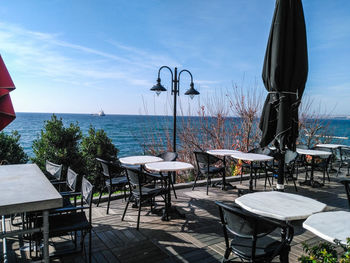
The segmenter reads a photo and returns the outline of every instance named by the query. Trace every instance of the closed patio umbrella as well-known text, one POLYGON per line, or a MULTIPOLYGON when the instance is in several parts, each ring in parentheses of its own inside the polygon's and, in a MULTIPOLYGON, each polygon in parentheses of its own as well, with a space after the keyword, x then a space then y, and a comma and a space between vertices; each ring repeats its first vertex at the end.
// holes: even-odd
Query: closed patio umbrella
POLYGON ((0 131, 4 129, 7 125, 13 121, 16 117, 12 103, 9 93, 13 90, 15 89, 15 87, 2 58, 0 54, 0 131))
POLYGON ((284 152, 286 148, 295 151, 298 134, 298 109, 305 87, 308 71, 308 66, 307 45, 305 23, 302 4, 301 0, 276 0, 276 4, 265 56, 262 75, 263 81, 268 94, 263 109, 259 126, 262 131, 262 137, 260 143, 262 148, 273 142, 279 152, 279 171, 277 189, 283 189, 284 177, 283 171, 284 161, 284 152))

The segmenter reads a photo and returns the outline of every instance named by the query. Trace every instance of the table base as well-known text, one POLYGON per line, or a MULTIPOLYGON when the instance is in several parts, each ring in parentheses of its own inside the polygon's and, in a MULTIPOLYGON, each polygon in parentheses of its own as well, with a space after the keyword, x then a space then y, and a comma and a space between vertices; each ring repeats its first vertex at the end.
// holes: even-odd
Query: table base
POLYGON ((324 186, 324 184, 314 180, 305 180, 305 181, 298 183, 302 186, 311 186, 313 188, 319 188, 324 186))

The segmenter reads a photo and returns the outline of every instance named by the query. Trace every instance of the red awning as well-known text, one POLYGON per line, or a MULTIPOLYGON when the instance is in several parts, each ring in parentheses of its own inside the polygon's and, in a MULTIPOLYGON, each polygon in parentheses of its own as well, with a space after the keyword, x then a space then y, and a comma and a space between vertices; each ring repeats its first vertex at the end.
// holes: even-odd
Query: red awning
POLYGON ((9 93, 13 90, 15 89, 15 87, 10 75, 2 58, 0 54, 0 131, 4 129, 7 125, 13 121, 16 117, 15 113, 9 93))

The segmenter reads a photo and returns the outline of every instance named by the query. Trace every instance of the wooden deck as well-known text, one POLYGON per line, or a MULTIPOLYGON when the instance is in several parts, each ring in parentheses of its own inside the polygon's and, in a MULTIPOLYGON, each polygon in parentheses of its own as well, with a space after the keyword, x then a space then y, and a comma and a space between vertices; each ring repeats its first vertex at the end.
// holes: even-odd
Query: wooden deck
MULTIPOLYGON (((128 263, 139 262, 146 263, 197 262, 204 263, 221 262, 225 246, 221 227, 218 216, 218 210, 214 202, 218 200, 232 202, 237 198, 237 190, 222 191, 218 188, 210 188, 207 197, 205 187, 196 187, 194 191, 189 188, 177 190, 178 199, 173 199, 173 205, 186 215, 186 219, 176 218, 167 222, 161 221, 160 217, 149 212, 149 207, 144 207, 141 212, 140 230, 136 231, 136 223, 137 209, 129 207, 124 222, 120 221, 126 202, 122 199, 112 201, 109 215, 106 215, 106 203, 102 203, 100 207, 93 206, 93 262, 113 262, 128 263)), ((337 182, 342 177, 335 178, 332 173, 331 182, 320 188, 316 189, 298 186, 298 193, 318 200, 328 205, 327 210, 348 210, 348 205, 343 185, 337 182)), ((301 242, 315 243, 321 240, 309 232, 298 226, 295 230, 295 234, 290 255, 290 262, 296 262, 303 252, 301 242)), ((19 251, 19 247, 24 244, 22 239, 8 239, 9 262, 27 262, 27 254, 19 251)), ((54 260, 58 262, 84 262, 84 253, 80 253, 54 260)), ((70 241, 66 239, 61 239, 54 243, 57 249, 67 245, 70 241)), ((259 179, 257 190, 264 190, 263 185, 264 179, 259 179)), ((241 186, 238 181, 234 183, 241 188, 248 187, 248 181, 243 181, 241 186)), ((286 192, 295 193, 291 183, 286 187, 286 192)), ((53 244, 50 250, 55 250, 53 244)), ((303 179, 301 175, 299 180, 303 179)), ((0 253, 2 248, 1 244, 0 253)))

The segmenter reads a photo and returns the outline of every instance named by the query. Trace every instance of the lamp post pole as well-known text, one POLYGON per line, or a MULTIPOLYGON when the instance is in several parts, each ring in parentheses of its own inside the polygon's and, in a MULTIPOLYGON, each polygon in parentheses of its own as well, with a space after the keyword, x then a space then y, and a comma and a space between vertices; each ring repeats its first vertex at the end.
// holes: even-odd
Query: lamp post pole
POLYGON ((179 86, 180 81, 180 77, 183 72, 187 72, 190 76, 191 80, 190 87, 185 93, 185 95, 189 95, 193 100, 193 96, 201 94, 196 90, 194 88, 193 77, 190 71, 186 70, 187 69, 181 70, 178 74, 178 70, 176 66, 174 69, 174 73, 169 66, 165 66, 161 66, 158 71, 158 75, 157 84, 152 87, 150 91, 155 91, 158 96, 161 92, 166 91, 165 87, 161 85, 160 73, 162 69, 166 68, 170 71, 171 75, 172 88, 171 93, 174 97, 173 114, 173 152, 176 152, 176 129, 177 107, 177 96, 179 96, 180 84, 179 86))

